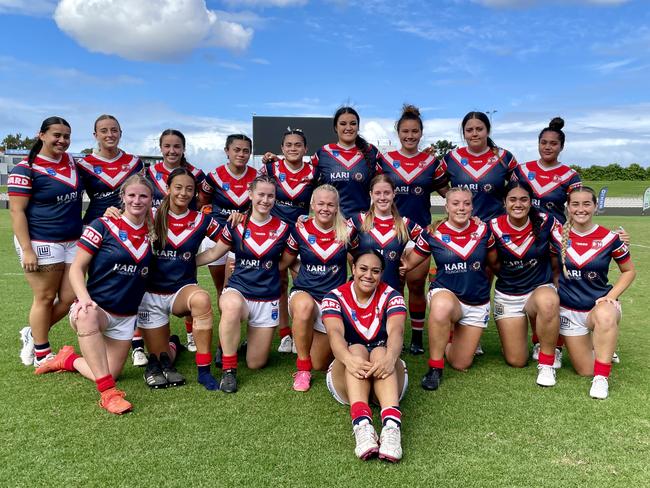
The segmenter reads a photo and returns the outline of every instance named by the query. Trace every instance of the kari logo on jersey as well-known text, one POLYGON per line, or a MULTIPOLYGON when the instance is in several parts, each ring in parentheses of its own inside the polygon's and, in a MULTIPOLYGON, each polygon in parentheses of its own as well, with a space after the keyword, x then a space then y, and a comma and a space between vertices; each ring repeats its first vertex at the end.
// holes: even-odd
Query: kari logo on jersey
POLYGON ((463 262, 460 262, 456 263, 448 263, 444 264, 444 271, 446 274, 450 274, 463 273, 467 272, 467 263, 463 262))
POLYGON ((581 270, 573 270, 569 269, 571 270, 567 270, 567 274, 568 278, 575 280, 580 280, 582 279, 582 275, 581 270))
MULTIPOLYGON (((137 271, 137 265, 129 264, 124 264, 116 263, 115 265, 114 263, 113 271, 119 274, 128 275, 134 275, 137 271)), ((143 268, 143 272, 145 269, 147 268, 143 268)))

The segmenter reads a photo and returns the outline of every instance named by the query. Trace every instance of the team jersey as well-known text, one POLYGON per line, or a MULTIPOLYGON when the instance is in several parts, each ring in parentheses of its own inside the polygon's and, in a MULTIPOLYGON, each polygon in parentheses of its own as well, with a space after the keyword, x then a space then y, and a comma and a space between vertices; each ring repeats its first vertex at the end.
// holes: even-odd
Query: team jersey
POLYGON ((567 220, 564 211, 568 194, 571 190, 581 185, 581 179, 577 172, 566 165, 561 163, 550 168, 545 168, 537 161, 532 161, 518 165, 513 175, 522 185, 531 189, 534 196, 532 202, 534 206, 542 211, 548 213, 562 224, 567 220))
POLYGON ((30 239, 51 242, 59 242, 72 241, 78 239, 82 230, 81 214, 82 210, 82 184, 75 163, 68 154, 64 153, 60 160, 54 160, 38 154, 31 168, 26 160, 20 162, 12 169, 7 182, 9 196, 28 197, 29 201, 25 212, 28 224, 30 239))
POLYGON ((389 176, 396 186, 395 193, 395 203, 401 215, 407 217, 422 227, 425 227, 431 223, 430 196, 433 191, 447 186, 448 182, 443 166, 433 155, 423 152, 411 157, 404 155, 398 151, 393 151, 386 154, 380 154, 378 161, 378 171, 389 176))
MULTIPOLYGON (((559 292, 560 302, 563 307, 579 311, 590 311, 594 306, 597 299, 606 295, 613 287, 608 281, 609 266, 612 258, 619 264, 627 262, 630 258, 629 248, 621 240, 619 235, 602 226, 595 225, 592 229, 584 234, 571 229, 569 234, 566 255, 566 265, 568 277, 561 271, 559 282, 559 292)), ((553 250, 557 253, 561 266, 562 226, 556 226, 552 233, 553 250)))
POLYGON ((444 156, 442 166, 448 177, 452 187, 461 187, 469 189, 473 195, 473 204, 474 214, 485 222, 505 213, 503 201, 505 196, 505 187, 518 163, 509 151, 499 148, 496 155, 490 147, 482 155, 476 155, 470 152, 467 148, 463 147, 451 151, 444 156))
MULTIPOLYGON (((154 192, 152 204, 153 209, 159 207, 162 201, 169 192, 167 183, 167 179, 170 174, 175 168, 169 169, 162 160, 148 167, 144 175, 153 183, 154 188, 154 192)), ((185 168, 191 172, 195 179, 197 192, 206 177, 202 170, 187 163, 186 164, 185 168)), ((194 198, 190 204, 190 209, 196 209, 197 205, 196 198, 194 198)))
POLYGON ((258 174, 252 167, 247 166, 245 172, 240 176, 234 175, 229 169, 227 165, 221 165, 207 175, 201 187, 203 192, 211 196, 212 213, 211 214, 221 226, 225 226, 228 218, 232 213, 237 212, 243 213, 247 210, 249 203, 249 196, 248 191, 251 183, 258 174))
POLYGON ((511 295, 524 295, 545 284, 552 283, 552 271, 550 263, 550 245, 551 231, 558 222, 547 214, 540 213, 542 221, 538 236, 533 235, 533 227, 530 219, 523 227, 516 227, 510 223, 507 214, 490 220, 489 225, 495 239, 496 247, 501 265, 498 273, 495 288, 499 291, 511 295))
POLYGON ((120 151, 114 159, 107 159, 95 154, 90 154, 76 161, 85 191, 90 199, 90 203, 82 221, 87 224, 93 220, 102 216, 107 208, 112 207, 120 208, 121 204, 120 195, 120 187, 125 180, 132 175, 142 171, 144 167, 138 157, 120 151))
POLYGON ((197 283, 197 275, 195 258, 204 237, 207 237, 215 241, 219 238, 220 226, 212 217, 190 209, 179 216, 169 211, 167 221, 168 228, 166 242, 162 250, 153 247, 154 258, 151 263, 146 285, 147 291, 164 294, 174 293, 185 285, 197 283))
POLYGON ((406 315, 406 309, 404 299, 401 294, 384 282, 380 282, 376 290, 365 305, 360 304, 355 294, 353 282, 347 282, 325 295, 321 305, 323 319, 330 318, 336 318, 342 320, 344 327, 344 337, 348 344, 374 345, 385 345, 388 338, 387 323, 389 318, 395 316, 406 315))
POLYGON ((256 301, 268 301, 277 300, 280 295, 280 283, 279 262, 286 245, 289 229, 289 225, 272 215, 265 223, 259 224, 250 219, 245 229, 243 222, 234 228, 228 223, 223 229, 220 240, 231 247, 231 251, 235 253, 235 269, 226 286, 237 289, 245 298, 256 301))
POLYGON ((304 163, 302 167, 296 171, 291 168, 282 158, 277 161, 265 163, 260 172, 268 175, 274 178, 276 182, 276 200, 271 213, 287 223, 294 225, 300 216, 309 214, 309 207, 311 198, 314 188, 315 168, 309 163, 304 163))
POLYGON ((130 222, 125 216, 118 219, 103 217, 95 220, 85 227, 77 246, 93 256, 88 269, 88 280, 86 285, 89 295, 102 309, 114 314, 128 316, 136 314, 145 291, 145 285, 152 253, 146 224, 137 226, 130 222))
POLYGON ((416 243, 414 251, 424 256, 432 255, 437 267, 436 279, 431 283, 430 288, 444 288, 450 290, 463 302, 470 305, 480 305, 489 301, 490 293, 490 285, 486 271, 486 263, 488 251, 494 246, 494 238, 486 223, 477 224, 471 219, 463 229, 458 229, 452 226, 447 222, 442 222, 433 234, 429 229, 422 232, 416 243))
POLYGON ((312 217, 303 224, 293 228, 287 241, 287 251, 294 255, 299 254, 301 265, 297 276, 293 283, 293 290, 302 290, 308 292, 316 301, 321 301, 325 294, 344 283, 347 278, 347 252, 352 246, 354 230, 351 224, 348 228, 351 244, 347 245, 336 240, 335 228, 325 231, 318 227, 312 217))
MULTIPOLYGON (((379 251, 385 258, 385 268, 381 279, 395 289, 401 289, 399 270, 402 254, 408 241, 400 242, 395 227, 395 219, 391 216, 385 217, 375 216, 370 230, 366 232, 362 228, 366 214, 362 212, 352 217, 353 224, 357 231, 359 244, 354 252, 361 252, 372 249, 379 251)), ((402 217, 410 240, 416 241, 422 231, 421 227, 406 217, 402 217)))
POLYGON ((369 187, 370 181, 375 175, 379 151, 373 145, 369 144, 366 156, 355 146, 351 148, 344 148, 336 144, 328 144, 319 149, 312 158, 312 163, 316 169, 316 178, 320 184, 330 184, 338 190, 339 194, 341 212, 344 216, 349 217, 358 212, 367 210, 370 206, 369 187))

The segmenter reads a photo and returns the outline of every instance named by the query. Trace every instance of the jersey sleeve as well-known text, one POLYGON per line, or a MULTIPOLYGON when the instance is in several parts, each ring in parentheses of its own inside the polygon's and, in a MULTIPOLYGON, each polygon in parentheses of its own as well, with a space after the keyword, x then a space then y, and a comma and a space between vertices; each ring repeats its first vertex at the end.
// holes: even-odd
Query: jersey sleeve
POLYGON ((20 163, 13 168, 8 178, 7 184, 9 196, 17 196, 30 197, 32 192, 32 171, 26 164, 20 163))
POLYGON ((321 303, 322 318, 334 318, 343 319, 341 305, 338 298, 336 294, 332 292, 325 295, 321 303))
POLYGON ((618 264, 622 264, 630 260, 631 257, 628 246, 622 241, 617 233, 612 248, 611 256, 618 264))
POLYGON ((574 174, 569 180, 567 187, 567 194, 579 187, 582 186, 582 182, 580 177, 578 173, 576 171, 574 174))
POLYGON ((82 234, 77 244, 78 247, 93 255, 100 249, 103 241, 104 233, 106 228, 100 219, 96 219, 88 225, 84 227, 82 234))
POLYGON ((201 170, 197 168, 196 167, 197 172, 195 176, 195 177, 197 188, 201 187, 201 186, 204 180, 205 182, 206 177, 205 173, 201 170))
POLYGON ((560 254, 562 246, 562 239, 563 227, 558 221, 554 219, 554 226, 551 232, 550 247, 550 252, 553 254, 560 254))
POLYGON ((225 227, 223 227, 223 229, 219 237, 219 241, 220 241, 229 246, 233 246, 233 233, 234 231, 230 223, 227 223, 225 227))
POLYGON ((434 172, 433 177, 433 189, 437 191, 449 185, 449 180, 448 176, 446 172, 446 164, 443 164, 443 161, 437 160, 433 163, 437 166, 434 172))
POLYGON ((215 188, 212 182, 212 179, 210 175, 206 175, 200 185, 200 190, 209 195, 213 194, 215 190, 215 188))
POLYGON ((415 222, 409 219, 407 221, 407 227, 409 235, 410 240, 416 242, 423 230, 421 226, 415 222))
POLYGON ((386 315, 389 319, 391 316, 406 315, 406 305, 403 297, 397 290, 392 290, 387 301, 386 310, 386 315))
POLYGON ((294 255, 298 254, 299 250, 298 239, 298 234, 296 229, 292 229, 289 234, 286 243, 286 251, 294 255))
POLYGON ((211 217, 207 217, 210 219, 206 231, 205 236, 214 241, 218 241, 221 234, 221 227, 215 219, 211 217))
POLYGON ((423 256, 430 256, 432 251, 428 241, 428 235, 430 235, 428 230, 424 229, 420 234, 415 242, 414 251, 423 256))
POLYGON ((504 150, 504 162, 505 164, 506 162, 509 173, 510 173, 508 179, 511 177, 518 165, 518 163, 516 159, 512 153, 510 151, 504 150))
POLYGON ((487 249, 489 249, 493 248, 496 244, 495 238, 494 235, 489 226, 486 226, 487 240, 486 245, 487 249))

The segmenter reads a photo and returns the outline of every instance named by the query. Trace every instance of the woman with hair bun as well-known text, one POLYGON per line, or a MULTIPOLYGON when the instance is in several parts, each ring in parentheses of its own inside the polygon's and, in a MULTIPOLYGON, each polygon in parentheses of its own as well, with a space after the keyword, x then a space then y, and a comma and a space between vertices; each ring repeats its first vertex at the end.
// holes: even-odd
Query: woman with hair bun
MULTIPOLYGON (((421 152, 419 146, 423 133, 423 122, 418 108, 413 105, 404 104, 402 113, 395 126, 401 145, 399 150, 381 154, 378 160, 378 170, 389 177, 394 184, 395 204, 400 215, 409 219, 420 227, 425 228, 431 223, 430 200, 431 193, 435 191, 444 196, 448 188, 448 181, 443 167, 430 148, 421 152)), ((426 308, 425 287, 431 261, 427 259, 417 267, 406 274, 409 296, 408 305, 412 331, 410 349, 411 354, 422 354, 424 350, 422 340, 426 308)), ((412 250, 415 242, 409 241, 404 252, 405 258, 412 250)))
POLYGON ((466 114, 461 123, 462 130, 467 146, 455 149, 445 155, 442 162, 445 171, 452 187, 463 187, 469 189, 473 195, 474 215, 485 222, 505 213, 504 206, 505 187, 517 165, 517 161, 508 150, 498 147, 490 137, 491 123, 487 115, 483 112, 473 111, 466 114))
POLYGON ((12 169, 7 184, 15 247, 27 281, 32 289, 33 299, 29 315, 29 324, 20 331, 22 346, 20 357, 24 365, 37 367, 52 356, 48 335, 51 326, 65 316, 74 299, 74 294, 68 280, 70 266, 76 253, 76 242, 81 234, 82 186, 74 161, 66 152, 70 144, 71 129, 69 123, 61 117, 49 117, 43 121, 36 140, 27 158, 12 169))

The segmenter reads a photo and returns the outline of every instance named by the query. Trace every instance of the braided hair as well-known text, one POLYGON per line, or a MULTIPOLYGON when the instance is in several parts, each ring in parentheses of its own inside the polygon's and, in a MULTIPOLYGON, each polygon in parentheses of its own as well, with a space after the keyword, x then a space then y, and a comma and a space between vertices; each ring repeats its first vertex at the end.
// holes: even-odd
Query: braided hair
POLYGON ((570 231, 573 225, 570 213, 568 210, 571 200, 571 196, 576 193, 583 192, 590 193, 594 204, 597 204, 597 196, 595 190, 586 186, 579 186, 569 190, 567 198, 567 203, 566 214, 567 220, 562 229, 561 252, 561 257, 564 276, 568 278, 568 271, 566 265, 566 256, 567 250, 570 244, 570 238, 569 240, 570 231))

